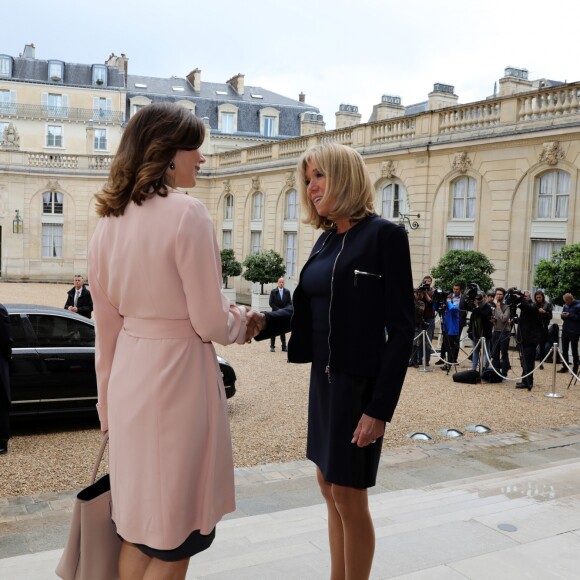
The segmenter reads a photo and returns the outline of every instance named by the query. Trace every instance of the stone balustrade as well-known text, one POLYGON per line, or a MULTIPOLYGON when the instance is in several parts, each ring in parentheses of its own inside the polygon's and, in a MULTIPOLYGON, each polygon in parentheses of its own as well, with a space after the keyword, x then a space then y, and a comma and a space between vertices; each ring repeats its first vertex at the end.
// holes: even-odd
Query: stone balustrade
MULTIPOLYGON (((461 133, 461 140, 468 138, 478 139, 521 131, 537 122, 553 121, 553 125, 576 123, 580 126, 580 83, 571 83, 463 105, 409 115, 286 140, 228 151, 209 156, 208 169, 238 168, 276 161, 292 163, 309 147, 322 143, 337 142, 367 151, 382 152, 394 151, 403 147, 425 147, 428 143, 449 142, 461 133)), ((91 155, 84 156, 53 153, 8 152, 0 149, 0 165, 16 165, 107 172, 110 167, 111 157, 91 155)))
POLYGON ((415 132, 416 118, 398 118, 373 124, 371 128, 371 144, 378 144, 394 142, 415 137, 415 132))
POLYGON ((524 121, 543 120, 565 116, 577 115, 579 111, 579 95, 580 89, 577 85, 571 86, 567 85, 565 86, 546 89, 534 94, 529 94, 523 95, 518 98, 517 121, 524 121))
POLYGON ((35 167, 59 168, 78 169, 78 156, 74 155, 53 154, 35 153, 28 153, 28 165, 35 167))
POLYGON ((439 115, 439 131, 442 133, 447 133, 459 131, 484 129, 496 126, 500 123, 501 103, 494 102, 488 103, 479 103, 458 107, 443 110, 439 115))
POLYGON ((6 151, 0 150, 0 167, 7 170, 11 167, 61 169, 77 171, 83 171, 106 174, 109 170, 113 156, 97 155, 71 155, 56 153, 40 153, 17 151, 6 151))
POLYGON ((272 144, 267 144, 249 148, 247 154, 247 163, 254 163, 264 161, 268 161, 272 159, 272 155, 273 149, 272 144))

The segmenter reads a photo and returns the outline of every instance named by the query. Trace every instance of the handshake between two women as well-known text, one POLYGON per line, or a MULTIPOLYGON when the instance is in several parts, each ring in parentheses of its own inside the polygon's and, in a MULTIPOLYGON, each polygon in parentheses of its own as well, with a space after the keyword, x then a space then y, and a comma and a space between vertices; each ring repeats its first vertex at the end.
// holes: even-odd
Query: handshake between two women
POLYGON ((246 343, 250 343, 252 339, 260 333, 264 329, 266 325, 266 321, 265 314, 246 308, 246 332, 245 339, 246 343))

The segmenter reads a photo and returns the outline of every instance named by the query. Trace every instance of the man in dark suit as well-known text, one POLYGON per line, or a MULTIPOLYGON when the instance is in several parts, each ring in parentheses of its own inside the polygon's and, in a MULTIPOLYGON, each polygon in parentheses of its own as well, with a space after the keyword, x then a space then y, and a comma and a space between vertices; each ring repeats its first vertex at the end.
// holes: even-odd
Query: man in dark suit
MULTIPOLYGON (((280 278, 277 283, 277 287, 271 291, 269 302, 270 308, 274 311, 281 309, 292 303, 290 291, 283 286, 285 286, 285 282, 284 278, 280 278)), ((286 335, 281 333, 280 337, 282 346, 282 351, 287 352, 286 341, 286 335)), ((270 350, 271 352, 275 352, 275 336, 271 337, 270 350)))
POLYGON ((10 364, 12 349, 12 340, 10 328, 10 321, 8 313, 4 306, 0 303, 0 455, 7 453, 8 449, 8 441, 10 434, 10 422, 9 415, 11 407, 10 376, 10 364))
POLYGON ((64 308, 72 312, 75 312, 91 319, 91 314, 93 310, 93 304, 90 292, 84 284, 84 278, 78 274, 74 276, 74 286, 67 292, 68 297, 64 308))

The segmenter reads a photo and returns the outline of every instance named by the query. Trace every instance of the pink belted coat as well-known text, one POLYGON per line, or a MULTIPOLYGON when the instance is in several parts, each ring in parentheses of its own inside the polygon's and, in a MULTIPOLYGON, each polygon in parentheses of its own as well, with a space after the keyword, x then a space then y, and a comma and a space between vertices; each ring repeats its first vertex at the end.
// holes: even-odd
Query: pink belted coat
POLYGON ((243 343, 246 323, 243 309, 231 305, 221 292, 221 260, 211 220, 203 203, 183 193, 171 190, 167 197, 155 196, 139 206, 131 202, 121 217, 100 218, 89 248, 89 275, 96 325, 96 367, 98 387, 98 411, 103 431, 109 430, 109 461, 114 519, 119 534, 127 541, 165 550, 177 548, 195 529, 208 535, 223 515, 235 510, 232 452, 224 387, 212 340, 222 344, 243 343))

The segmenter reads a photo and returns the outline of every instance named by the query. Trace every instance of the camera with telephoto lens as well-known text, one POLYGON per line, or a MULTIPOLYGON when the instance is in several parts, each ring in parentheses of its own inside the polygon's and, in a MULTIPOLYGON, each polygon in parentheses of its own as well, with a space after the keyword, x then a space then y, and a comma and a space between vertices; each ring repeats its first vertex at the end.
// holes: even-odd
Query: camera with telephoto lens
POLYGON ((519 304, 523 298, 524 294, 522 290, 517 289, 516 287, 512 287, 507 290, 504 299, 504 303, 508 305, 510 309, 510 318, 517 322, 516 310, 519 304))
POLYGON ((475 306, 475 301, 478 295, 482 294, 480 288, 477 283, 469 283, 466 287, 464 294, 466 305, 466 309, 471 312, 475 306))
POLYGON ((438 311, 440 314, 444 311, 446 307, 447 298, 449 295, 451 293, 440 288, 434 288, 433 291, 432 301, 434 305, 434 309, 438 311))

